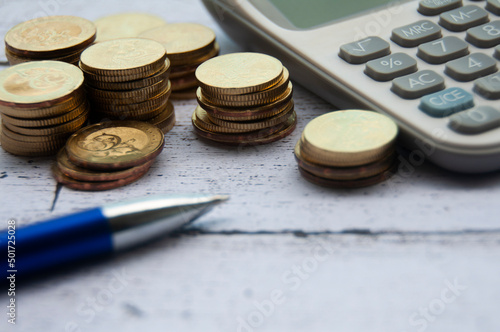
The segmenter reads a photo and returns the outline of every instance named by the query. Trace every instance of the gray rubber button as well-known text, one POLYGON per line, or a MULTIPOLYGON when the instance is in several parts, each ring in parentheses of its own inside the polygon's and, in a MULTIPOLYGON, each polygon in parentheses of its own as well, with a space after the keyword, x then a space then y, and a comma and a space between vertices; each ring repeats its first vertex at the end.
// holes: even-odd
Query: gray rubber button
POLYGON ((500 15, 500 1, 498 0, 487 0, 487 3, 485 8, 489 11, 497 15, 500 15))
POLYGON ((445 67, 445 73, 449 76, 458 81, 465 82, 471 81, 477 78, 491 74, 496 72, 497 68, 495 59, 482 53, 474 53, 467 56, 448 62, 445 67))
POLYGON ((442 36, 440 27, 434 23, 428 20, 423 20, 401 27, 393 29, 392 32, 391 38, 394 42, 403 47, 414 47, 426 42, 440 38, 442 36))
POLYGON ((473 90, 480 95, 487 99, 494 100, 500 99, 500 73, 496 73, 477 79, 474 83, 473 90))
POLYGON ((352 64, 359 64, 364 63, 368 61, 385 55, 390 54, 390 46, 388 42, 378 37, 373 36, 354 42, 342 45, 340 48, 339 56, 346 61, 352 64))
POLYGON ((433 71, 429 70, 423 70, 418 72, 394 79, 391 89, 393 92, 402 98, 407 99, 415 99, 431 93, 439 91, 445 88, 444 78, 433 71))
POLYGON ((467 30, 466 39, 467 41, 477 47, 482 48, 486 48, 493 47, 500 44, 500 20, 496 20, 476 27, 471 28, 467 30))
POLYGON ((419 2, 419 6, 418 11, 422 14, 428 16, 432 16, 437 15, 443 12, 457 8, 462 6, 462 0, 423 0, 419 2))
POLYGON ((441 14, 440 17, 439 24, 445 28, 451 31, 464 31, 472 27, 485 23, 489 22, 488 14, 485 10, 477 6, 473 5, 468 5, 441 14))
POLYGON ((482 106, 477 108, 454 114, 450 118, 449 126, 457 132, 467 134, 479 134, 496 128, 500 126, 500 110, 494 108, 489 106, 482 106))
POLYGON ((366 74, 375 80, 380 81, 388 81, 400 76, 412 73, 417 71, 417 61, 410 56, 404 53, 395 53, 390 55, 377 59, 369 61, 366 66, 365 71, 366 74))
POLYGON ((500 60, 500 45, 495 48, 494 56, 499 60, 500 60))
POLYGON ((443 38, 420 45, 418 49, 417 56, 429 63, 434 64, 441 64, 449 61, 469 54, 468 45, 463 40, 453 36, 448 36, 443 38))

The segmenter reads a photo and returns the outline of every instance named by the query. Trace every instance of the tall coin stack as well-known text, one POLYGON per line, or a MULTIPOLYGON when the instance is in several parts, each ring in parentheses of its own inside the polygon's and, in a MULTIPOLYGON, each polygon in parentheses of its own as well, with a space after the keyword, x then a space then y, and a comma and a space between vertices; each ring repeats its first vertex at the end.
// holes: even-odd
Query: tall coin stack
POLYGON ((92 43, 93 43, 96 37, 96 27, 92 22, 82 18, 73 16, 48 16, 27 21, 19 24, 8 31, 5 37, 6 55, 11 65, 30 61, 41 60, 54 60, 61 61, 77 65, 82 51, 92 43))
POLYGON ((116 120, 132 120, 145 121, 156 125, 165 133, 171 129, 175 122, 175 115, 173 106, 168 100, 172 90, 169 78, 170 68, 170 63, 166 56, 165 48, 159 42, 138 38, 125 38, 101 42, 93 45, 83 52, 81 57, 80 66, 84 73, 88 96, 92 107, 92 118, 116 120))
POLYGON ((310 182, 323 186, 345 188, 353 188, 369 186, 382 182, 392 175, 397 166, 397 156, 395 150, 395 142, 398 131, 397 125, 388 117, 371 111, 353 110, 347 110, 328 113, 314 119, 306 125, 301 137, 295 148, 295 155, 301 174, 310 182))
POLYGON ((205 61, 219 55, 219 46, 216 40, 216 36, 212 29, 199 24, 189 23, 174 23, 164 25, 141 33, 138 37, 155 40, 159 42, 166 48, 167 54, 172 66, 170 78, 172 85, 172 98, 177 99, 186 99, 195 98, 198 85, 195 75, 195 72, 198 66, 205 61))
POLYGON ((15 155, 30 156, 42 156, 53 155, 63 146, 70 135, 85 125, 88 118, 89 108, 85 98, 83 83, 84 79, 82 71, 77 67, 67 63, 55 61, 35 61, 16 65, 0 72, 0 110, 2 118, 2 130, 0 138, 3 149, 15 155))
POLYGON ((264 144, 276 141, 290 134, 295 128, 297 120, 292 96, 293 88, 289 78, 288 70, 275 58, 261 53, 233 53, 214 58, 203 63, 196 71, 196 76, 200 86, 197 91, 198 106, 192 116, 192 121, 195 131, 198 135, 207 139, 227 144, 238 145, 247 145, 264 144))

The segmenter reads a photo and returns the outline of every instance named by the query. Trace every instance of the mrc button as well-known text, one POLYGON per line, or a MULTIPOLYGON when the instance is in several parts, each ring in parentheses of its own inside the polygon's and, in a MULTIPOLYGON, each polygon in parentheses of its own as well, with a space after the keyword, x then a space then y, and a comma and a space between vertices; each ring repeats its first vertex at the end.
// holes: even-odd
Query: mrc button
POLYGON ((455 88, 450 88, 422 97, 419 108, 429 115, 435 117, 445 117, 450 115, 470 108, 474 106, 473 97, 471 94, 460 88, 454 87, 455 88))
POLYGON ((393 29, 392 32, 391 38, 394 42, 403 47, 414 47, 419 45, 425 42, 431 41, 439 38, 442 36, 440 27, 434 23, 428 20, 423 20, 401 27, 393 29))

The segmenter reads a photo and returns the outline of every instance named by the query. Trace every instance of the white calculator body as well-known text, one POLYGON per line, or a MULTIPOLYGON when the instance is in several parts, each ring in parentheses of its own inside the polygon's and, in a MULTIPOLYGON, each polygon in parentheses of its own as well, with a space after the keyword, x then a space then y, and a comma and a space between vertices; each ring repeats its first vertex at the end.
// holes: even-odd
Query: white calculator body
POLYGON ((398 123, 402 133, 401 142, 411 150, 409 162, 418 164, 427 159, 444 168, 460 172, 473 173, 500 170, 500 75, 498 71, 500 55, 500 0, 474 1, 448 0, 396 1, 379 0, 367 1, 299 0, 202 0, 212 15, 233 39, 248 48, 276 56, 288 67, 294 80, 340 109, 369 109, 388 115, 398 123))

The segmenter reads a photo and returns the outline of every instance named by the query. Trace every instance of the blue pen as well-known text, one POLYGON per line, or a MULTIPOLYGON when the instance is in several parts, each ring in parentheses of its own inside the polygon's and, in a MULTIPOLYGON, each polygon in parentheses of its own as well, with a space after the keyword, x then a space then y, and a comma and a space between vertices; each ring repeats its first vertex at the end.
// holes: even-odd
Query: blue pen
POLYGON ((84 259, 100 257, 111 253, 129 248, 171 232, 176 229, 187 224, 206 212, 216 204, 227 200, 229 196, 217 195, 187 195, 185 196, 155 196, 112 204, 59 218, 18 228, 13 232, 12 227, 0 233, 0 247, 3 251, 0 275, 2 281, 12 275, 17 276, 29 276, 40 271, 46 271, 52 268, 58 268, 84 259))

